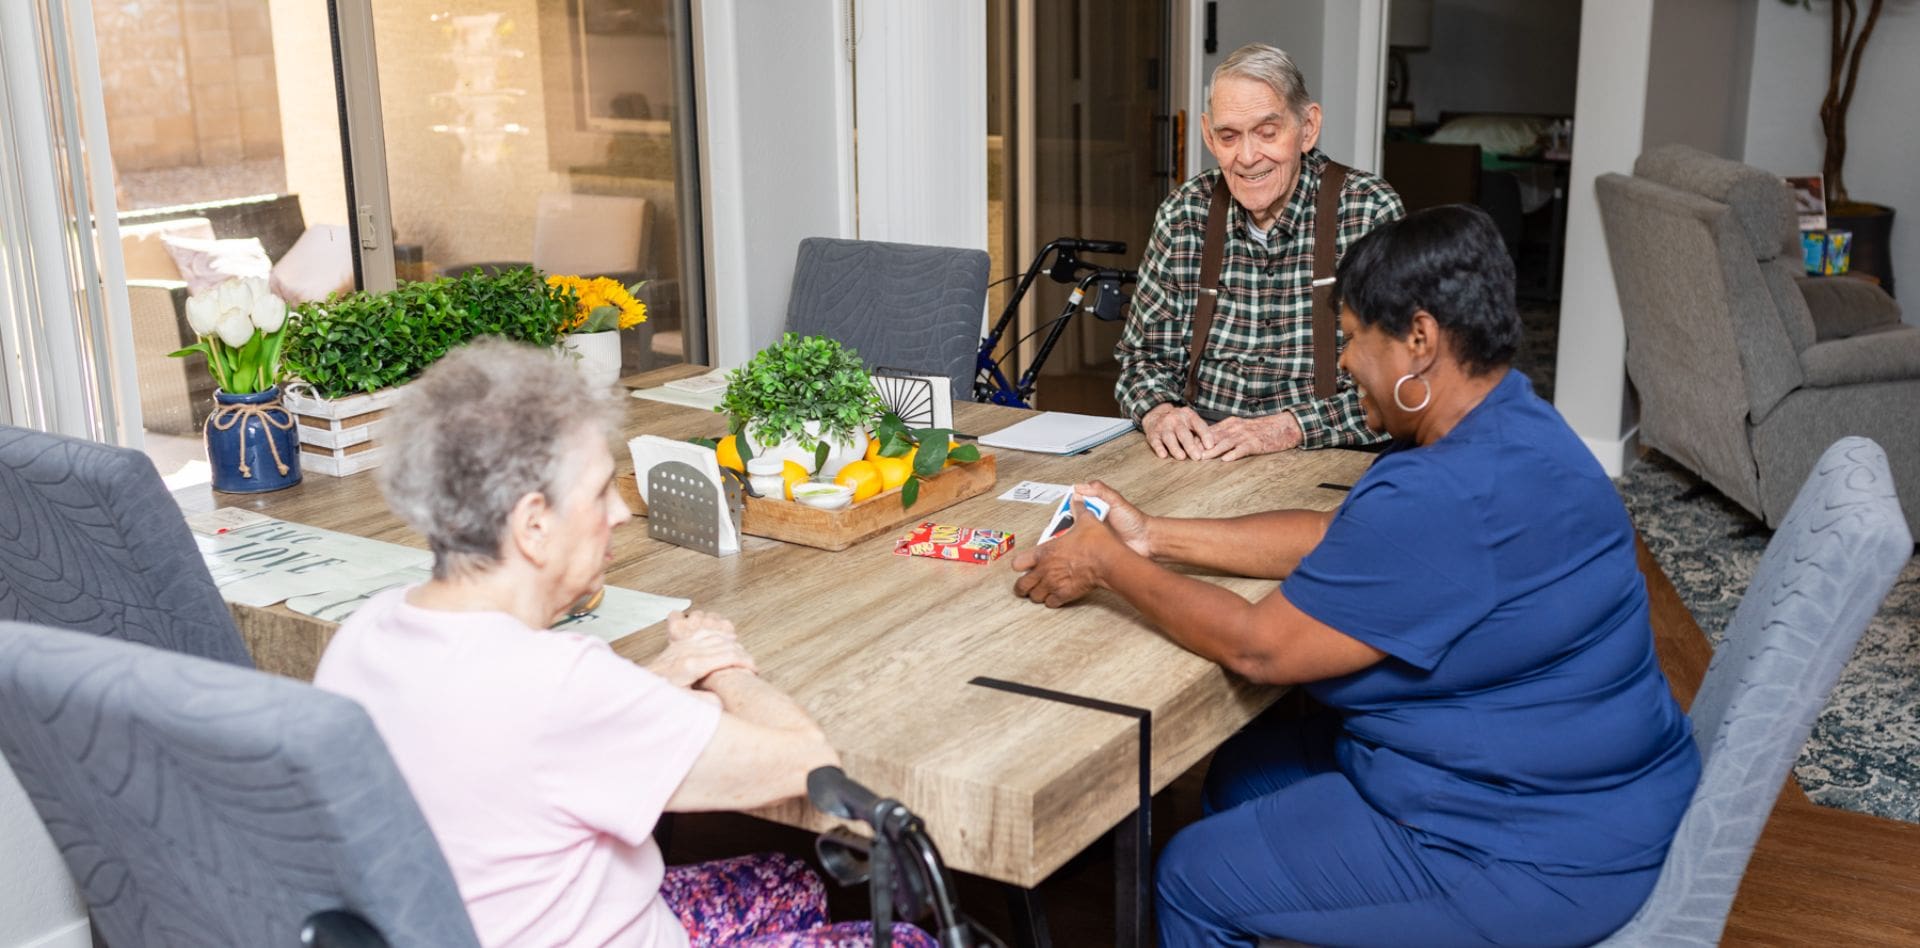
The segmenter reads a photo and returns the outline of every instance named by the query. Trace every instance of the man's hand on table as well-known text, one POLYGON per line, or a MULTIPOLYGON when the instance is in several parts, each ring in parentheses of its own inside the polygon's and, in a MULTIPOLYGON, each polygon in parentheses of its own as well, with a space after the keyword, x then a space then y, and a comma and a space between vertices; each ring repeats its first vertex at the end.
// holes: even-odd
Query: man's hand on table
MULTIPOLYGON (((1042 546, 1017 554, 1012 565, 1015 570, 1023 573, 1014 586, 1015 594, 1052 608, 1066 605, 1083 597, 1094 588, 1104 585, 1110 558, 1131 553, 1128 544, 1109 526, 1086 510, 1083 502, 1077 494, 1072 500, 1073 527, 1042 546)), ((1108 490, 1100 499, 1120 496, 1108 490)), ((1139 535, 1144 543, 1144 528, 1139 535)))
POLYGON ((1199 457, 1226 461, 1294 449, 1302 443, 1304 436, 1297 419, 1289 410, 1274 415, 1254 418, 1230 417, 1213 424, 1209 430, 1211 446, 1199 457))
POLYGON ((1163 402, 1149 411, 1141 418, 1141 426, 1149 445, 1159 458, 1197 459, 1214 445, 1208 424, 1191 408, 1163 402))

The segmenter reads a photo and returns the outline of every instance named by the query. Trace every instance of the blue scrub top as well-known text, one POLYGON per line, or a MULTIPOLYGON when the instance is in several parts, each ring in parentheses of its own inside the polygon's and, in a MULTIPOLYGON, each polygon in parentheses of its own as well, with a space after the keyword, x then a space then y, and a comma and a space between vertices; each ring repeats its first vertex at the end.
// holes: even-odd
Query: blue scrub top
POLYGON ((1689 721, 1677 706, 1655 658, 1645 583, 1636 563, 1633 529, 1616 489, 1577 436, 1515 370, 1447 435, 1429 446, 1394 445, 1355 485, 1321 541, 1280 588, 1298 609, 1390 656, 1360 672, 1306 686, 1315 698, 1345 716, 1335 758, 1366 800, 1380 812, 1447 845, 1567 874, 1618 871, 1659 865, 1698 779, 1700 764, 1689 721))

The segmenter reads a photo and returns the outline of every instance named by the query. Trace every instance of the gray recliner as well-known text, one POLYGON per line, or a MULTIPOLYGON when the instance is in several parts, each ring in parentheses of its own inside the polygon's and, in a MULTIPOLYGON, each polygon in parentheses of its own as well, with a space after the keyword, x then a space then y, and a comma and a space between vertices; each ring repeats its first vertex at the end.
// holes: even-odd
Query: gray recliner
POLYGON ((251 668, 253 663, 178 507, 151 462, 137 451, 10 426, 0 426, 0 620, 16 620, 104 635, 251 668))
POLYGON ((826 335, 858 351, 869 371, 885 368, 949 377, 954 401, 969 400, 983 328, 990 258, 986 251, 884 242, 809 237, 800 242, 789 302, 786 329, 803 335, 826 335))
POLYGON ((1910 531, 1920 532, 1920 327, 1902 324, 1899 307, 1883 290, 1858 279, 1804 277, 1793 205, 1786 186, 1771 173, 1673 144, 1649 151, 1637 160, 1633 175, 1603 174, 1595 185, 1626 329, 1628 374, 1639 394, 1641 442, 1672 457, 1770 526, 1778 526, 1822 449, 1849 434, 1871 438, 1886 449, 1910 531))
POLYGON ((1603 944, 1611 946, 1711 946, 1717 944, 1750 856, 1789 772, 1855 646, 1911 555, 1913 538, 1902 517, 1885 453, 1873 442, 1853 436, 1827 448, 1770 542, 1689 711, 1703 759, 1702 779, 1681 822, 1652 895, 1635 917, 1603 944))
POLYGON ((91 908, 96 932, 113 946, 356 944, 478 946, 463 901, 436 841, 365 711, 344 697, 260 672, 109 639, 12 622, 0 622, 0 745, 91 908), (341 939, 340 934, 365 934, 369 925, 379 939, 341 939))

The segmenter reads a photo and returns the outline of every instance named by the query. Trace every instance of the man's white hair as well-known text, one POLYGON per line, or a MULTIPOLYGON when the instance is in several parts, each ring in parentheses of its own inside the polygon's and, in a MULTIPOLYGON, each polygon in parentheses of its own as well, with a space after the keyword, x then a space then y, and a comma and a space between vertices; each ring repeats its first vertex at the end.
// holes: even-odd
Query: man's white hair
POLYGON ((1271 88, 1298 120, 1304 120, 1307 107, 1313 103, 1300 70, 1290 55, 1277 47, 1260 43, 1253 43, 1241 47, 1233 52, 1213 70, 1206 91, 1207 112, 1213 112, 1213 92, 1222 78, 1239 77, 1262 82, 1271 88))

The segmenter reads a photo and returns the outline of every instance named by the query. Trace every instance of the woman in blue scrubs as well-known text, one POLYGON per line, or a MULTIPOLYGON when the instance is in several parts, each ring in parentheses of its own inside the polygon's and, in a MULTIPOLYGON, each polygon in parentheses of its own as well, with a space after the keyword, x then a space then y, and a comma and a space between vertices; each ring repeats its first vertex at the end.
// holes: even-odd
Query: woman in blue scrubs
POLYGON ((1338 265, 1344 369, 1360 387, 1369 425, 1395 439, 1335 512, 1275 511, 1219 521, 1149 517, 1097 482, 1081 490, 1112 505, 1105 523, 1078 514, 1074 531, 1016 559, 1017 594, 1058 607, 1098 587, 1116 590, 1181 645, 1257 682, 1303 685, 1315 708, 1303 717, 1268 713, 1219 749, 1207 777, 1206 817, 1175 836, 1157 865, 1157 908, 1162 946, 1247 946, 1269 937, 1329 945, 1586 945, 1629 920, 1650 892, 1701 766, 1690 729, 1655 660, 1645 586, 1635 561, 1633 529, 1617 492, 1579 438, 1509 363, 1521 337, 1510 260, 1491 221, 1479 210, 1458 205, 1418 213, 1369 233, 1338 265), (1277 593, 1254 602, 1162 564, 1284 580, 1277 593))

